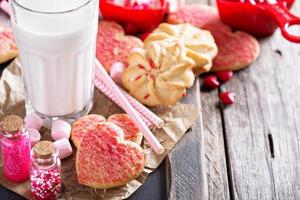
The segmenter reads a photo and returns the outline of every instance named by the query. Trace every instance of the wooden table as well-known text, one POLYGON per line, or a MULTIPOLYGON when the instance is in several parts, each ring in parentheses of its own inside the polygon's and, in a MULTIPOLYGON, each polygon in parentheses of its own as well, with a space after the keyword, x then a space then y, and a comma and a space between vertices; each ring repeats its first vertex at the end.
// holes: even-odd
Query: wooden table
MULTIPOLYGON (((193 127, 176 146, 169 156, 172 165, 167 161, 163 162, 159 168, 150 176, 146 182, 130 199, 138 200, 181 199, 185 200, 208 199, 214 200, 225 199, 254 199, 267 200, 271 199, 286 200, 300 200, 300 91, 300 45, 293 44, 284 40, 278 30, 272 37, 260 40, 261 48, 261 54, 258 60, 248 68, 236 73, 233 79, 218 90, 210 92, 200 92, 200 83, 198 79, 184 101, 202 106, 203 112, 193 127), (236 104, 223 109, 218 106, 218 94, 222 89, 236 92, 236 104)), ((24 199, 1 186, 0 191, 1 199, 19 200, 24 199)), ((293 13, 300 13, 300 1, 294 4, 293 13)), ((202 3, 214 5, 215 4, 205 0, 201 0, 202 3)), ((0 22, 8 20, 0 15, 0 22)), ((201 2, 195 0, 189 2, 201 2)))

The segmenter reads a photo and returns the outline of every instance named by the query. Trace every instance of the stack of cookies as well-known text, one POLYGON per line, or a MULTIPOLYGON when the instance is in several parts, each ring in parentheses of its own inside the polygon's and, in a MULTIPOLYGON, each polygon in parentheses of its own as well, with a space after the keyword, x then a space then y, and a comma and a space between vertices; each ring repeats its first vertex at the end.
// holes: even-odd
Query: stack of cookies
POLYGON ((189 24, 172 25, 163 23, 148 36, 144 42, 144 48, 134 49, 129 55, 128 62, 129 66, 125 70, 122 75, 122 81, 123 85, 130 93, 134 97, 144 104, 152 107, 162 105, 173 105, 183 97, 186 93, 186 89, 192 86, 196 75, 210 70, 212 66, 212 60, 217 54, 217 47, 210 32, 197 28, 189 24))

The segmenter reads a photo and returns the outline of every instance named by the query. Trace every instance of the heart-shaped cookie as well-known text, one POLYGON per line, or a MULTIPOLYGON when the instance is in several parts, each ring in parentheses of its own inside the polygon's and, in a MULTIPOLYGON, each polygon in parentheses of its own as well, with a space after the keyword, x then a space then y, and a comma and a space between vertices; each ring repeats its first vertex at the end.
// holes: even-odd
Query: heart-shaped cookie
POLYGON ((106 119, 103 116, 95 114, 91 114, 91 115, 84 116, 80 118, 75 122, 73 123, 72 127, 71 136, 71 140, 72 140, 74 145, 78 148, 80 145, 82 138, 90 131, 95 128, 96 125, 100 123, 105 122, 106 119))
POLYGON ((0 64, 8 61, 12 59, 18 55, 18 50, 13 36, 12 31, 10 28, 5 28, 0 25, 0 64))
POLYGON ((80 184, 100 189, 110 188, 124 185, 141 174, 145 164, 145 159, 143 149, 136 143, 128 141, 124 141, 124 137, 122 129, 110 122, 105 122, 97 124, 97 128, 87 133, 82 140, 77 152, 76 159, 76 169, 78 181, 80 184))
MULTIPOLYGON (((78 119, 77 121, 73 123, 72 128, 71 135, 71 139, 76 147, 78 148, 80 145, 82 138, 89 132, 97 128, 97 124, 107 121, 106 120, 103 116, 95 114, 89 114, 91 115, 84 116, 78 119)), ((126 114, 115 114, 110 116, 107 120, 109 122, 111 122, 115 124, 120 127, 123 131, 125 140, 131 141, 137 143, 137 144, 141 144, 143 136, 139 129, 131 118, 126 114)))
POLYGON ((167 22, 176 24, 179 23, 188 22, 195 26, 205 29, 211 32, 213 36, 218 47, 218 53, 213 62, 212 71, 237 70, 244 68, 248 66, 258 57, 260 49, 258 41, 252 36, 244 32, 239 31, 233 32, 230 27, 221 22, 218 13, 217 9, 213 7, 201 4, 188 5, 180 9, 175 13, 170 15, 167 22))
POLYGON ((139 129, 133 120, 126 114, 112 114, 107 120, 107 122, 111 122, 119 126, 123 131, 125 140, 131 141, 137 143, 137 144, 141 144, 143 136, 139 129))
POLYGON ((110 71, 110 68, 113 63, 120 62, 124 63, 127 67, 127 59, 129 54, 131 50, 136 47, 142 47, 143 45, 142 41, 137 37, 125 35, 124 29, 120 25, 115 22, 111 21, 103 21, 103 20, 99 22, 97 38, 96 49, 96 56, 108 72, 110 71))

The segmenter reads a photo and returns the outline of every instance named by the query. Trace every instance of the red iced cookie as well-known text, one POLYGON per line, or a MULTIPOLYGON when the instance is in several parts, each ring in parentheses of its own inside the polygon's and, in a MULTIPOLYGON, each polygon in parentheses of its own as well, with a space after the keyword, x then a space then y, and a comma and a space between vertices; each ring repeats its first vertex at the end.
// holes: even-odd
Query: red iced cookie
POLYGON ((113 114, 115 115, 111 115, 107 120, 109 122, 111 122, 117 125, 123 130, 124 134, 125 140, 128 140, 134 142, 138 144, 142 144, 141 143, 143 136, 139 129, 131 118, 126 114, 113 114))
POLYGON ((123 62, 127 67, 127 59, 130 52, 132 48, 138 47, 142 47, 143 45, 142 41, 137 37, 125 35, 124 29, 120 25, 115 22, 111 21, 103 21, 102 19, 99 23, 97 38, 96 51, 96 56, 108 72, 111 65, 116 62, 123 62))
POLYGON ((5 28, 0 25, 0 64, 10 60, 17 56, 18 54, 18 50, 15 42, 14 37, 10 28, 5 28))
POLYGON ((100 122, 105 122, 105 118, 100 115, 92 114, 80 118, 75 122, 73 123, 72 128, 71 134, 71 138, 75 146, 78 148, 82 139, 87 133, 95 128, 97 124, 102 123, 100 122))
POLYGON ((182 8, 175 13, 170 15, 168 18, 168 23, 179 23, 188 22, 196 26, 207 30, 211 32, 215 40, 218 47, 218 54, 213 61, 213 66, 212 71, 237 70, 241 69, 248 66, 250 64, 258 57, 260 49, 258 41, 252 36, 244 32, 239 31, 233 32, 230 27, 222 23, 219 18, 217 9, 213 7, 201 4, 192 4, 194 5, 189 5, 182 8))
POLYGON ((108 122, 97 124, 97 128, 88 132, 82 140, 76 156, 76 169, 78 180, 80 184, 96 188, 110 188, 124 185, 138 176, 143 170, 145 163, 145 157, 142 148, 136 143, 129 141, 124 141, 123 131, 116 125, 108 122))

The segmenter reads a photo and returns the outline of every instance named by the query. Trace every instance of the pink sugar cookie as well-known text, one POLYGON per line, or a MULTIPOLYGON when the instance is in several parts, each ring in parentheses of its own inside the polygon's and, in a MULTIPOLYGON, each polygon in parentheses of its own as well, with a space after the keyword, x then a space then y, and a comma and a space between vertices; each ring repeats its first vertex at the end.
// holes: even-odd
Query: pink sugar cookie
POLYGON ((60 139, 65 138, 69 139, 71 131, 71 125, 68 123, 62 120, 56 120, 53 124, 52 126, 51 135, 54 140, 58 140, 60 139))
POLYGON ((24 120, 28 128, 32 128, 38 130, 38 132, 41 128, 43 124, 43 120, 35 113, 33 112, 29 114, 24 118, 24 120))
POLYGON ((41 135, 38 130, 37 130, 33 128, 28 128, 27 130, 29 134, 29 138, 31 143, 31 147, 32 147, 38 142, 41 140, 41 135))
POLYGON ((72 156, 72 148, 70 143, 68 139, 67 138, 63 138, 58 140, 53 143, 54 147, 58 150, 58 155, 61 160, 70 156, 71 154, 72 156))

